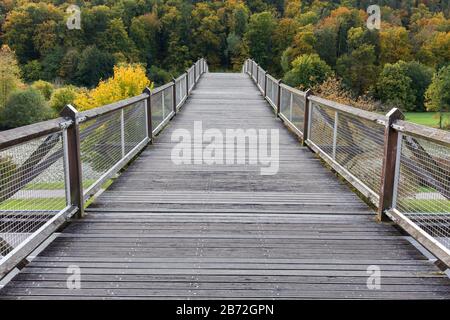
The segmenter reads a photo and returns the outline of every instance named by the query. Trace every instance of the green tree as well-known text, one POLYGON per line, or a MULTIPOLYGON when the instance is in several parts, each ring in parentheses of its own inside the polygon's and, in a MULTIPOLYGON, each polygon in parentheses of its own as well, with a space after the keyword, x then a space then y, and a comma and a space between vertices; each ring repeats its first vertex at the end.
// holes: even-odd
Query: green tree
POLYGON ((302 89, 307 89, 317 85, 325 81, 329 77, 333 74, 331 67, 326 64, 317 54, 307 54, 299 57, 295 59, 292 63, 292 68, 285 76, 283 80, 287 84, 294 87, 299 87, 302 89))
POLYGON ((414 92, 412 88, 412 81, 400 64, 396 63, 397 64, 386 64, 381 73, 377 85, 377 95, 379 99, 390 107, 396 107, 404 111, 413 111, 415 108, 415 102, 416 100, 414 92))
POLYGON ((38 91, 32 88, 14 92, 9 97, 5 106, 1 112, 0 121, 0 126, 4 129, 12 129, 18 127, 23 126, 42 121, 47 120, 51 115, 43 95, 38 91))
POLYGON ((404 72, 411 80, 411 87, 414 93, 415 97, 415 111, 425 111, 425 93, 427 89, 430 85, 432 80, 433 74, 433 70, 430 68, 416 61, 412 61, 408 62, 400 61, 399 63, 404 72))
POLYGON ((113 55, 107 52, 100 51, 96 46, 90 46, 85 49, 81 54, 76 73, 75 77, 76 83, 83 86, 92 87, 98 84, 100 79, 107 79, 113 75, 113 69, 115 62, 113 55))
POLYGON ((439 112, 440 116, 440 128, 444 128, 444 120, 445 115, 444 112, 450 112, 450 65, 440 69, 433 77, 432 82, 426 92, 426 107, 428 111, 435 111, 439 112))
POLYGON ((250 19, 247 32, 245 34, 244 39, 248 44, 250 56, 254 59, 266 69, 272 66, 273 60, 273 34, 277 24, 275 18, 271 12, 263 12, 261 13, 253 14, 250 19))

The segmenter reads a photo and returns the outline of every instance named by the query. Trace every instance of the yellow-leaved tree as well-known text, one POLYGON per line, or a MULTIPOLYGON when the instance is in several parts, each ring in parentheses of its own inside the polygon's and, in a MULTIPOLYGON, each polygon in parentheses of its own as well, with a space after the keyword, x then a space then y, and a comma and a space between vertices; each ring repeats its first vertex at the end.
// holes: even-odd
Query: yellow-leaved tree
POLYGON ((144 67, 139 64, 123 64, 114 67, 114 76, 104 81, 101 81, 97 87, 91 90, 81 90, 76 97, 74 103, 78 110, 88 110, 141 94, 146 87, 152 87, 153 83, 147 78, 144 67))

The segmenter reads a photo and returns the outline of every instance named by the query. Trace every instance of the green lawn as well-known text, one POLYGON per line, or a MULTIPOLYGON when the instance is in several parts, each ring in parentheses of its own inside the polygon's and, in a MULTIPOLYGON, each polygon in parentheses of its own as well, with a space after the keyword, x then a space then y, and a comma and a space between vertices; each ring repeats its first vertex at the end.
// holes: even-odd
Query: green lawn
MULTIPOLYGON (((433 127, 438 128, 439 126, 439 117, 436 112, 405 112, 406 120, 417 124, 433 127)), ((450 117, 450 113, 449 111, 446 115, 447 119, 450 117)))

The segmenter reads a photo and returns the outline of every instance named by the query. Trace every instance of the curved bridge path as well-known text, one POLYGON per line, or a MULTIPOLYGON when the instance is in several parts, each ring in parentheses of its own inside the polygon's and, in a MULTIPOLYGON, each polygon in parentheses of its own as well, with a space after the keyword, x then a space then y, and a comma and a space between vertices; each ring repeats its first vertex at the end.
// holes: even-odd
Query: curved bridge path
POLYGON ((122 299, 180 298, 185 299, 241 298, 374 299, 419 299, 450 298, 450 280, 392 225, 375 223, 375 213, 329 170, 282 125, 246 74, 208 74, 204 75, 181 111, 162 133, 87 210, 88 217, 70 223, 48 247, 44 250, 7 285, 0 292, 2 298, 99 299, 103 298, 122 299), (171 138, 176 129, 187 129, 192 132, 194 121, 202 121, 203 130, 213 127, 225 133, 225 129, 278 129, 280 145, 279 172, 274 175, 260 175, 260 165, 218 165, 194 164, 175 165, 170 158, 175 143, 171 138), (73 266, 80 268, 81 289, 68 290, 67 281, 73 284, 73 266), (382 277, 377 289, 377 274, 382 277))

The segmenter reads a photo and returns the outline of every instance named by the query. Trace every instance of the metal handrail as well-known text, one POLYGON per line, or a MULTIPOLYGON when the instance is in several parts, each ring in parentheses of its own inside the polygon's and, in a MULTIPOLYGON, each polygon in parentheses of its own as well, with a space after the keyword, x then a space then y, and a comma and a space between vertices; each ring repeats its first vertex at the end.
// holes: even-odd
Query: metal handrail
MULTIPOLYGON (((14 210, 0 211, 0 218, 8 219, 8 223, 0 227, 0 234, 8 236, 9 227, 17 243, 8 244, 0 237, 0 279, 22 262, 34 250, 72 216, 83 217, 85 204, 102 186, 107 181, 128 164, 139 152, 143 150, 175 115, 203 74, 209 70, 205 59, 200 59, 186 72, 173 81, 152 90, 148 88, 140 95, 97 108, 80 112, 70 105, 65 107, 59 118, 6 131, 0 132, 0 204, 4 203, 42 175, 63 175, 64 198, 55 192, 67 205, 63 208, 58 208, 60 201, 50 200, 48 205, 54 207, 43 210, 32 210, 33 214, 26 207, 14 207, 14 210), (84 180, 90 174, 83 169, 89 166, 90 153, 106 159, 97 159, 94 164, 101 167, 99 172, 94 175, 93 182, 84 180), (164 100, 164 96, 170 97, 170 101, 160 103, 170 111, 160 120, 155 120, 158 112, 158 106, 151 103, 159 97, 164 100), (191 86, 184 92, 176 92, 176 87, 182 80, 191 86), (26 240, 14 236, 26 228, 20 224, 27 223, 26 240), (31 154, 17 154, 23 145, 31 154), (36 223, 36 228, 29 227, 32 223, 26 219, 39 219, 36 223), (17 164, 12 164, 15 155, 18 159, 17 164), (50 170, 60 170, 64 172, 47 172, 50 170), (182 98, 177 104, 177 94, 182 98), (127 141, 127 136, 132 136, 132 140, 127 141), (187 82, 191 72, 191 83, 187 82), (112 149, 104 151, 104 147, 112 149), (154 121, 157 121, 154 129, 154 121)), ((33 193, 33 188, 27 192, 33 193)))
POLYGON ((263 72, 265 87, 262 91, 260 87, 260 67, 254 60, 248 59, 244 63, 243 72, 249 75, 278 116, 312 151, 316 153, 374 205, 378 208, 377 216, 380 221, 390 219, 399 225, 448 267, 450 267, 450 234, 448 228, 450 214, 450 132, 415 124, 405 121, 403 115, 397 108, 384 115, 370 112, 311 95, 311 90, 304 92, 282 83, 266 72, 263 72), (425 198, 423 205, 416 205, 410 194, 425 198), (268 97, 274 94, 274 85, 278 90, 277 102, 268 97), (271 91, 267 89, 267 81, 271 82, 271 91), (420 212, 428 209, 437 213, 420 212), (436 216, 445 220, 444 225, 436 216), (369 158, 364 158, 367 153, 369 158))

